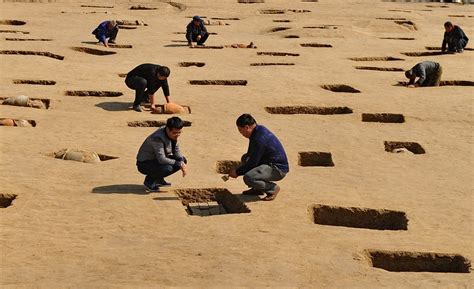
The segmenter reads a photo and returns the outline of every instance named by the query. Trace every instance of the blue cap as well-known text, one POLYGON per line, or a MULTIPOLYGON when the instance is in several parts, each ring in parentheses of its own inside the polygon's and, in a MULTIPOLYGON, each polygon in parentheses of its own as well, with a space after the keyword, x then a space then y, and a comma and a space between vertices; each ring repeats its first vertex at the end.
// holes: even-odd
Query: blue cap
POLYGON ((200 17, 196 15, 196 16, 193 17, 193 21, 199 21, 202 19, 200 17))

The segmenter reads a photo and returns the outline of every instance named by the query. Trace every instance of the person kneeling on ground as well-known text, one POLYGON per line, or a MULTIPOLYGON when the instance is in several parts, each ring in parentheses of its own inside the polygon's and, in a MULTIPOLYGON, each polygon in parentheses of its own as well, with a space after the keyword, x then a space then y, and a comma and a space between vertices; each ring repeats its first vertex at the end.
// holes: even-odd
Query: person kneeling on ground
POLYGON ((163 179, 181 169, 183 177, 187 174, 187 159, 182 155, 177 141, 181 133, 184 123, 179 117, 172 117, 167 120, 166 126, 160 128, 146 138, 138 151, 136 164, 139 172, 146 175, 144 182, 145 188, 147 192, 158 192, 160 186, 169 186, 172 185, 163 179))
POLYGON ((439 86, 442 74, 442 68, 440 64, 436 62, 430 61, 424 61, 417 64, 409 70, 405 72, 405 75, 409 80, 407 87, 413 88, 416 87, 439 86), (419 77, 418 81, 415 84, 415 78, 419 77))
POLYGON ((101 44, 102 42, 105 47, 109 47, 108 43, 114 44, 119 30, 117 23, 113 20, 109 20, 111 21, 105 21, 99 24, 99 26, 92 32, 101 44), (106 40, 109 39, 108 41, 106 40))
POLYGON ((194 16, 191 22, 187 25, 186 30, 186 37, 189 46, 194 47, 193 42, 197 42, 197 45, 204 45, 205 42, 209 36, 209 33, 208 33, 203 20, 198 16, 194 16))
POLYGON ((140 105, 141 102, 146 102, 150 101, 152 112, 156 109, 154 94, 161 86, 167 103, 170 103, 169 96, 170 94, 167 79, 170 74, 170 70, 168 67, 164 66, 146 63, 147 64, 142 64, 136 67, 128 73, 125 82, 128 87, 135 90, 135 98, 132 109, 138 112, 144 111, 140 105), (145 94, 148 97, 145 99, 145 94))
POLYGON ((281 189, 274 181, 278 181, 283 179, 289 171, 289 167, 287 157, 283 147, 279 140, 272 132, 262 125, 258 125, 253 117, 249 114, 242 114, 236 121, 237 127, 242 136, 249 139, 249 144, 247 153, 242 156, 242 162, 241 166, 230 171, 229 176, 233 178, 243 175, 243 179, 245 183, 250 189, 242 193, 245 195, 260 195, 267 194, 262 200, 269 201, 274 200, 281 189))
POLYGON ((447 47, 447 52, 453 53, 457 52, 458 53, 462 53, 467 44, 469 39, 462 29, 458 25, 454 25, 449 21, 444 24, 445 31, 444 35, 441 49, 443 53, 446 52, 446 45, 447 47))

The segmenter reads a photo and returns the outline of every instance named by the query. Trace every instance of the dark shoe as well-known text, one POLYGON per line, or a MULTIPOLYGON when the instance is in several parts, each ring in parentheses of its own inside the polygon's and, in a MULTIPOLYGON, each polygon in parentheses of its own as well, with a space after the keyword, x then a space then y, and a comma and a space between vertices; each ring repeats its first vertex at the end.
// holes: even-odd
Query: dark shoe
POLYGON ((250 189, 242 192, 243 195, 262 195, 265 193, 259 190, 257 190, 253 188, 250 189))
POLYGON ((133 106, 133 110, 137 112, 143 112, 143 110, 141 106, 139 105, 135 106, 133 106))
POLYGON ((149 193, 158 192, 160 191, 159 186, 158 186, 155 184, 150 185, 146 183, 144 183, 145 189, 145 191, 149 193))
POLYGON ((109 40, 108 43, 112 44, 116 44, 115 40, 109 40))
POLYGON ((159 186, 171 186, 171 183, 165 181, 164 178, 160 180, 157 182, 158 187, 159 186))
POLYGON ((459 49, 455 52, 459 53, 463 53, 464 49, 459 49))
POLYGON ((197 43, 198 46, 205 46, 205 44, 203 43, 197 43))
POLYGON ((280 187, 277 185, 276 185, 274 190, 273 193, 265 193, 268 195, 266 196, 261 200, 266 201, 273 201, 277 196, 280 191, 280 187))

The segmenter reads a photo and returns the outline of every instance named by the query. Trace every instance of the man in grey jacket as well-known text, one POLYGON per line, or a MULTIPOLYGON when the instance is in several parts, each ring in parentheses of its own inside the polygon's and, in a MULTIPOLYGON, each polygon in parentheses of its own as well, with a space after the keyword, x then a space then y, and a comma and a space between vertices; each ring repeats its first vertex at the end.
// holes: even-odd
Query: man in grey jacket
POLYGON ((405 72, 405 76, 409 79, 407 86, 411 88, 418 87, 435 86, 439 86, 442 74, 442 68, 440 64, 436 62, 430 61, 424 61, 417 64, 409 70, 405 72), (415 82, 417 77, 420 78, 415 82))
POLYGON ((187 172, 187 161, 180 151, 177 141, 183 127, 185 123, 178 117, 172 117, 167 120, 166 126, 160 128, 146 138, 139 150, 137 156, 137 167, 139 172, 146 175, 144 183, 147 192, 158 192, 160 186, 167 186, 172 185, 163 179, 181 169, 184 178, 187 172))

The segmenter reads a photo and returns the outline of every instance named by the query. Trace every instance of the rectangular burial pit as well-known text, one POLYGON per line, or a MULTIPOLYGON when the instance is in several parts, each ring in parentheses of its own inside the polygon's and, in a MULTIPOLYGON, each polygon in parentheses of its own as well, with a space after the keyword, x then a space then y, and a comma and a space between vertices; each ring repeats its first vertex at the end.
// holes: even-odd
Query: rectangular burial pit
POLYGON ((52 39, 38 38, 5 38, 6 41, 52 41, 52 39))
POLYGON ((368 250, 367 254, 371 261, 372 267, 379 268, 387 271, 396 272, 424 272, 447 273, 470 273, 471 269, 471 263, 469 259, 457 254, 449 254, 426 252, 391 251, 368 250))
POLYGON ((313 114, 324 115, 345 114, 350 114, 354 111, 348 107, 328 107, 306 106, 281 106, 279 107, 265 107, 265 109, 268 113, 275 114, 313 114))
POLYGON ((354 61, 403 61, 405 60, 400 58, 388 56, 386 57, 357 57, 347 58, 354 61))
POLYGON ((271 29, 267 32, 276 32, 283 31, 291 29, 291 27, 276 27, 271 29))
POLYGON ((383 67, 365 66, 355 66, 356 69, 363 70, 383 71, 396 72, 401 72, 405 70, 403 68, 389 67, 383 67))
POLYGON ((40 109, 49 109, 51 101, 50 99, 30 98, 23 104, 12 102, 14 103, 8 102, 7 98, 8 99, 12 98, 0 97, 0 103, 3 105, 10 105, 15 106, 30 107, 40 109))
POLYGON ((11 55, 26 55, 43 56, 59 60, 64 60, 64 56, 59 55, 48 52, 35 51, 15 50, 2 50, 1 49, 0 54, 11 55))
POLYGON ((258 11, 260 12, 258 13, 263 14, 271 14, 269 15, 278 14, 285 14, 286 12, 286 10, 278 9, 262 9, 258 11))
POLYGON ((332 158, 332 154, 327 152, 299 152, 298 155, 298 165, 303 167, 314 166, 333 167, 334 165, 332 158))
MULTIPOLYGON (((139 121, 130 121, 127 123, 129 127, 161 127, 166 125, 166 120, 141 120, 139 121)), ((190 127, 192 124, 192 122, 184 120, 184 126, 186 127, 190 127)))
POLYGON ((301 43, 300 46, 304 47, 308 47, 325 48, 330 48, 334 47, 330 44, 311 43, 301 43))
POLYGON ((369 229, 380 230, 407 230, 408 220, 405 213, 400 211, 395 211, 382 209, 378 210, 374 209, 353 207, 344 207, 321 205, 320 204, 312 206, 313 220, 315 224, 333 226, 341 226, 345 227, 369 229))
POLYGON ((74 91, 66 91, 65 94, 69 96, 76 96, 83 97, 87 96, 100 97, 118 97, 123 95, 123 93, 122 92, 112 91, 87 91, 78 90, 74 91))
POLYGON ((14 199, 16 199, 17 195, 13 194, 0 193, 0 208, 5 208, 10 207, 14 199))
POLYGON ((174 191, 178 196, 185 207, 188 214, 196 216, 204 216, 228 214, 250 213, 251 211, 244 203, 240 201, 238 197, 234 195, 225 188, 201 188, 197 189, 179 189, 174 191))
POLYGON ((365 122, 372 122, 391 123, 403 123, 405 122, 404 115, 402 114, 382 113, 363 113, 362 116, 362 121, 365 122))
POLYGON ((27 31, 11 30, 0 30, 0 33, 19 33, 24 34, 28 34, 31 33, 27 31))
MULTIPOLYGON (((425 49, 428 50, 436 50, 441 51, 441 47, 439 46, 435 47, 437 46, 426 46, 425 49)), ((474 51, 474 48, 465 47, 464 50, 467 51, 474 51)))
POLYGON ((297 56, 301 55, 299 53, 281 52, 257 52, 257 55, 265 56, 263 55, 270 56, 297 56))
MULTIPOLYGON (((440 82, 440 86, 474 86, 474 81, 462 80, 441 80, 440 82)), ((395 83, 395 86, 407 86, 409 82, 405 81, 398 81, 396 85, 395 83)))
POLYGON ((213 46, 209 46, 195 45, 197 46, 188 47, 191 49, 222 49, 225 47, 221 45, 213 46))
POLYGON ((216 85, 235 86, 246 86, 247 84, 247 80, 191 80, 188 82, 192 85, 216 85))
POLYGON ((449 53, 444 53, 440 51, 425 51, 423 52, 401 52, 401 54, 412 57, 417 57, 432 56, 445 55, 449 55, 449 53))
POLYGON ((240 166, 241 164, 241 162, 240 161, 228 160, 221 160, 216 162, 216 172, 220 174, 228 174, 231 170, 236 168, 240 166))
POLYGON ((379 37, 380 39, 393 40, 415 40, 415 38, 411 37, 379 37))
POLYGON ((268 62, 266 63, 251 63, 250 66, 292 66, 296 64, 294 63, 280 63, 276 62, 272 63, 268 62))
POLYGON ((201 67, 205 66, 205 63, 203 62, 181 62, 177 64, 181 67, 190 67, 192 66, 201 67))
POLYGON ((82 52, 89 54, 101 56, 108 55, 112 55, 118 53, 114 51, 108 51, 96 49, 85 47, 71 47, 71 49, 75 51, 82 52))
POLYGON ((321 85, 321 88, 334 92, 339 93, 358 93, 362 92, 348 85, 342 84, 332 84, 330 85, 321 85))
POLYGON ((56 81, 48 80, 32 80, 20 79, 16 79, 11 81, 15 84, 23 84, 40 85, 55 85, 56 83, 56 81))
POLYGON ((409 142, 389 141, 384 141, 385 151, 393 153, 402 153, 408 151, 414 154, 425 154, 425 150, 424 149, 419 143, 413 142, 409 142))
POLYGON ((17 20, 0 20, 0 25, 25 25, 26 23, 25 21, 17 20))
POLYGON ((81 162, 86 163, 97 163, 110 160, 118 159, 118 157, 101 154, 95 152, 76 149, 61 149, 61 150, 48 154, 55 158, 65 160, 81 162))
POLYGON ((21 127, 36 127, 37 124, 35 120, 20 119, 4 118, 0 118, 0 126, 4 126, 21 127))

